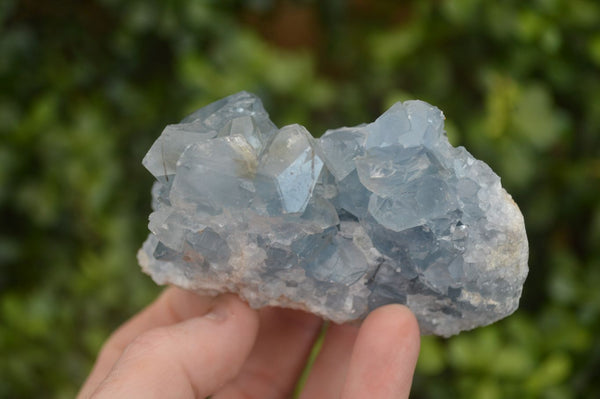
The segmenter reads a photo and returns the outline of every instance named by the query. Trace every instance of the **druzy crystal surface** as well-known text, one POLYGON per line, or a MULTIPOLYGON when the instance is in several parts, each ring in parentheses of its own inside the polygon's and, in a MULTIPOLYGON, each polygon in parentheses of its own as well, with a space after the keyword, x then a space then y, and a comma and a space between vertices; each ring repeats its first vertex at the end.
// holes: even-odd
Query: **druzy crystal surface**
POLYGON ((303 309, 339 323, 365 317, 371 310, 388 303, 404 303, 416 314, 422 332, 447 336, 493 322, 516 310, 527 271, 528 248, 522 213, 501 185, 499 177, 483 162, 476 159, 462 147, 451 147, 444 132, 444 116, 440 110, 422 101, 398 102, 371 124, 329 130, 317 140, 300 124, 279 128, 271 122, 258 97, 242 91, 200 109, 176 124, 167 126, 146 155, 142 163, 157 179, 152 191, 154 212, 149 217, 150 234, 137 256, 142 267, 159 284, 169 283, 205 294, 237 293, 253 307, 280 306, 303 309))

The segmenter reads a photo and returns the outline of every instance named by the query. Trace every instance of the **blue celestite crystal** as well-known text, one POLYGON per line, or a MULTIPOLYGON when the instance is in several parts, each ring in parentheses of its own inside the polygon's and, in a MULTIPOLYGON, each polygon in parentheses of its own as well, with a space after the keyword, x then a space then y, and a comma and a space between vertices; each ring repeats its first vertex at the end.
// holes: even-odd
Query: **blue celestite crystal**
POLYGON ((295 124, 278 129, 269 118, 258 97, 242 91, 200 109, 178 124, 166 126, 142 162, 157 180, 152 190, 154 211, 150 216, 150 235, 137 256, 143 268, 158 284, 170 283, 205 294, 236 292, 254 307, 281 306, 303 309, 339 323, 364 317, 375 308, 390 303, 406 304, 417 316, 422 332, 447 336, 493 322, 516 310, 527 273, 528 244, 522 215, 508 193, 501 187, 499 177, 483 162, 475 159, 462 147, 451 147, 443 130, 444 116, 440 110, 422 101, 398 102, 371 124, 329 130, 317 140, 303 127, 295 124))

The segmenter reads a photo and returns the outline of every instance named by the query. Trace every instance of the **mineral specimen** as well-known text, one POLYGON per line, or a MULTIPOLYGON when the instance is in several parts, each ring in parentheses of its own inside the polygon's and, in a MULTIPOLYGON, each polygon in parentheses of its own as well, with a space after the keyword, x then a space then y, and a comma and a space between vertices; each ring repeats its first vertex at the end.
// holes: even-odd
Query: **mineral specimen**
POLYGON ((476 159, 462 147, 451 147, 443 130, 443 112, 423 101, 398 102, 371 124, 329 130, 317 140, 302 126, 292 125, 278 129, 270 120, 258 97, 242 91, 200 109, 177 124, 167 126, 142 161, 144 165, 157 179, 152 191, 154 212, 150 215, 150 235, 137 256, 142 267, 159 284, 169 283, 205 294, 236 292, 253 307, 280 306, 303 309, 339 323, 365 317, 371 310, 388 303, 404 303, 416 314, 422 332, 447 336, 493 322, 515 311, 527 272, 528 245, 522 215, 508 193, 501 187, 499 177, 483 162, 476 159))

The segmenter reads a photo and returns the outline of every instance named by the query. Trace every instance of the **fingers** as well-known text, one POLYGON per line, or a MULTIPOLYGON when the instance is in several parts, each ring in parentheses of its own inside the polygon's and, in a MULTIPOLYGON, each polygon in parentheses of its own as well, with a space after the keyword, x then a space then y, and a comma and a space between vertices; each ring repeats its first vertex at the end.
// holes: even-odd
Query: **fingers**
POLYGON ((358 326, 347 324, 342 325, 332 324, 328 328, 322 348, 317 357, 305 385, 300 398, 304 399, 319 398, 338 398, 343 386, 354 344, 359 331, 358 326))
POLYGON ((254 348, 240 372, 239 376, 215 395, 212 399, 253 398, 269 399, 280 398, 289 398, 301 373, 314 341, 319 333, 322 322, 317 316, 296 310, 276 308, 265 308, 260 311, 260 328, 254 348))
MULTIPOLYGON (((289 309, 269 308, 261 310, 259 316, 236 297, 229 295, 216 299, 198 296, 182 290, 172 288, 166 290, 158 300, 118 330, 106 344, 93 371, 80 394, 79 398, 130 397, 205 397, 212 394, 214 399, 259 397, 264 398, 285 398, 290 396, 321 326, 321 320, 315 316, 289 309)), ((352 325, 331 325, 320 353, 305 386, 302 398, 321 397, 338 397, 341 391, 344 399, 367 397, 387 398, 408 397, 419 349, 419 331, 415 318, 406 307, 390 304, 373 312, 365 321, 359 331, 352 325)))
POLYGON ((350 399, 370 397, 379 399, 408 398, 420 347, 420 337, 418 325, 414 316, 406 307, 399 305, 387 305, 372 312, 367 318, 360 329, 351 358, 342 394, 342 399, 350 399))
POLYGON ((102 349, 91 373, 79 394, 79 398, 87 398, 95 388, 106 376, 126 347, 140 334, 153 328, 177 323, 187 319, 203 315, 207 312, 214 298, 200 296, 188 291, 173 287, 165 290, 157 300, 118 329, 109 339, 102 349))
MULTIPOLYGON (((135 338, 127 347, 104 381, 99 386, 93 394, 92 398, 162 398, 167 397, 190 398, 203 398, 214 393, 237 374, 253 346, 258 329, 258 314, 233 295, 220 296, 212 303, 209 311, 201 317, 197 317, 175 324, 151 329, 135 338)), ((176 319, 184 315, 168 311, 165 315, 160 309, 156 320, 163 321, 176 319)), ((150 322, 152 318, 142 319, 146 322, 150 322)))

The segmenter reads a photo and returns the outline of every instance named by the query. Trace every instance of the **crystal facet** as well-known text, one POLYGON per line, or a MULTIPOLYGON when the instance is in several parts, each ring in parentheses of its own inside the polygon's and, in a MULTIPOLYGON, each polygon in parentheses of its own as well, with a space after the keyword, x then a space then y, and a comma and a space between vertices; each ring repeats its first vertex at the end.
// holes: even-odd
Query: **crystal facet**
POLYGON ((527 271, 528 246, 522 214, 491 169, 461 147, 451 147, 443 129, 444 116, 440 110, 422 101, 398 102, 373 123, 330 130, 317 140, 302 126, 290 125, 277 130, 257 97, 243 91, 206 106, 185 118, 181 123, 167 126, 142 161, 157 180, 152 190, 154 211, 150 216, 150 235, 137 255, 142 267, 158 284, 170 283, 205 294, 236 292, 253 307, 280 306, 303 309, 339 323, 364 317, 373 309, 389 303, 404 303, 416 314, 422 332, 447 336, 501 319, 516 310, 527 271))

